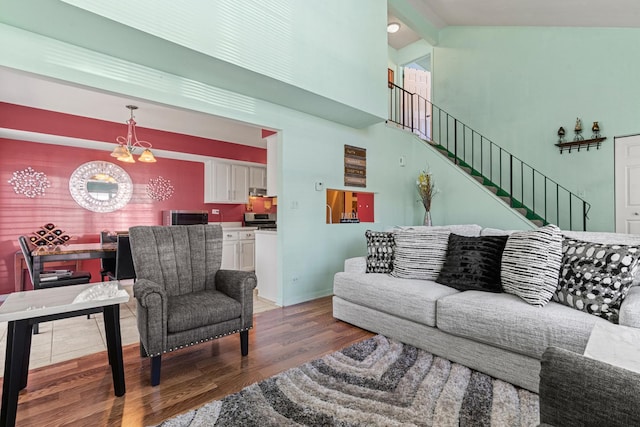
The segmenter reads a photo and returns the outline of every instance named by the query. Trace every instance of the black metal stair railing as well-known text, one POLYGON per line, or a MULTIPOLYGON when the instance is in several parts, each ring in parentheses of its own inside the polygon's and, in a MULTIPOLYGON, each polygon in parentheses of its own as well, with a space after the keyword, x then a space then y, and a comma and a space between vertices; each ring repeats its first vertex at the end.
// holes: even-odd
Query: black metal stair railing
POLYGON ((511 206, 536 223, 543 224, 554 223, 564 230, 585 229, 591 205, 583 199, 482 135, 421 96, 407 91, 399 86, 389 82, 390 98, 388 121, 414 133, 440 150, 456 164, 464 169, 511 206))

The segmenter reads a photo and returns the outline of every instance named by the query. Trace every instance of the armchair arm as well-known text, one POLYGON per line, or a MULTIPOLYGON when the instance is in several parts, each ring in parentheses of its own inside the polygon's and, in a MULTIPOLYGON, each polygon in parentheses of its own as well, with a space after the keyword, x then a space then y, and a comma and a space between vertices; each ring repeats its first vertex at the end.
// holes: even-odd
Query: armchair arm
POLYGON ((158 284, 147 279, 138 279, 134 284, 133 288, 134 296, 138 303, 137 318, 138 328, 140 335, 140 340, 148 356, 154 356, 162 353, 167 347, 167 326, 168 298, 164 289, 158 284))
POLYGON ((550 347, 542 355, 539 393, 540 405, 540 422, 546 425, 561 426, 623 426, 640 425, 640 377, 638 373, 559 348, 550 347))
POLYGON ((215 280, 215 285, 217 290, 224 293, 242 304, 242 322, 243 328, 248 328, 252 326, 253 314, 253 290, 257 285, 257 277, 253 272, 249 272, 236 270, 221 270, 216 273, 215 280))

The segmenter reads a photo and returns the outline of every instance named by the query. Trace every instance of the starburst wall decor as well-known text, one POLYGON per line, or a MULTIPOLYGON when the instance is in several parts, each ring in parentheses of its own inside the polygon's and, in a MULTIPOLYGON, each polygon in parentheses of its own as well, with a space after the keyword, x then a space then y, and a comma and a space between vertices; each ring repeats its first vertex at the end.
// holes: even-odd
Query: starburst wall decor
POLYGON ((148 196, 152 199, 158 201, 163 201, 168 199, 172 196, 174 192, 174 188, 169 180, 162 177, 161 175, 156 178, 151 178, 148 183, 146 187, 146 191, 148 196))
POLYGON ((14 171, 12 178, 8 180, 8 183, 12 185, 16 194, 21 194, 33 199, 37 196, 44 196, 46 188, 50 188, 51 184, 46 175, 42 172, 36 171, 30 167, 28 167, 21 171, 14 171))

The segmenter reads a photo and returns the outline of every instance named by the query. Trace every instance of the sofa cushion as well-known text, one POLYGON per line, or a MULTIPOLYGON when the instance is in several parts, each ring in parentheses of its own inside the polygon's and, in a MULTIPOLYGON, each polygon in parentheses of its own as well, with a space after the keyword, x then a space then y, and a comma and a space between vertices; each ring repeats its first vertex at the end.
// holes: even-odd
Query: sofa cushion
POLYGON ((334 295, 351 302, 383 312, 433 327, 436 325, 436 301, 441 297, 458 293, 455 289, 430 281, 410 279, 400 279, 387 274, 371 273, 352 273, 338 272, 334 278, 334 295))
POLYGON ((382 232, 367 230, 365 234, 367 245, 367 264, 366 273, 388 273, 392 271, 393 267, 393 257, 395 245, 393 233, 389 232, 382 232))
POLYGON ((543 307, 536 307, 528 304, 515 295, 503 293, 492 293, 477 291, 468 291, 440 298, 437 303, 437 328, 454 335, 474 340, 539 359, 547 347, 552 346, 559 347, 582 354, 585 348, 592 328, 595 322, 605 322, 603 320, 554 302, 549 303, 543 307))
POLYGON ((449 232, 464 236, 479 236, 482 230, 482 226, 475 224, 453 224, 455 225, 431 226, 397 226, 393 227, 390 231, 415 231, 419 232, 432 231, 449 231, 449 232))
POLYGON ((167 329, 169 333, 175 333, 223 322, 241 317, 242 311, 242 306, 239 302, 223 293, 216 290, 204 290, 196 292, 180 295, 171 296, 168 300, 168 310, 167 329))
POLYGON ((462 291, 469 290, 483 290, 491 292, 502 292, 500 281, 501 260, 507 236, 480 236, 468 237, 450 233, 445 261, 436 282, 449 286, 462 291))
POLYGON ((399 230, 394 232, 395 246, 392 275, 399 278, 412 279, 434 280, 437 278, 445 259, 450 231, 446 230, 433 230, 425 227, 419 231, 413 230, 399 230))
POLYGON ((483 236, 507 236, 514 233, 514 232, 523 231, 521 230, 509 230, 499 229, 487 227, 482 229, 480 235, 483 236))
POLYGON ((548 225, 534 230, 513 233, 508 237, 502 257, 501 280, 504 291, 518 296, 530 304, 541 307, 550 301, 557 287, 562 254, 562 236, 558 227, 554 225, 548 225))
POLYGON ((613 323, 618 323, 620 307, 633 281, 633 274, 638 266, 640 254, 640 246, 635 246, 597 243, 565 238, 562 245, 563 258, 559 282, 552 300, 568 306, 603 318, 613 323))

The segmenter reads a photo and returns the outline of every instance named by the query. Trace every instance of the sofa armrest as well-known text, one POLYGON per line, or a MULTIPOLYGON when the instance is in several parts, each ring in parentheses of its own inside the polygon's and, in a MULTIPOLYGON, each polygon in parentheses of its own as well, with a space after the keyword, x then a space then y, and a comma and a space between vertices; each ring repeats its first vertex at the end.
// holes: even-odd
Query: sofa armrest
POLYGON ((629 290, 621 305, 619 315, 619 324, 621 325, 640 328, 640 286, 632 286, 629 290))
POLYGON ((540 403, 540 423, 556 426, 623 426, 640 425, 640 374, 562 349, 551 347, 544 352, 541 363, 539 395, 540 403))
POLYGON ((355 257, 353 258, 349 258, 344 261, 344 272, 355 273, 366 273, 366 257, 355 257))

